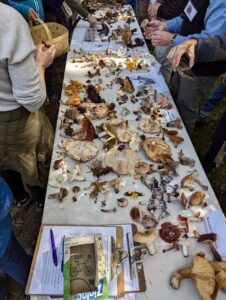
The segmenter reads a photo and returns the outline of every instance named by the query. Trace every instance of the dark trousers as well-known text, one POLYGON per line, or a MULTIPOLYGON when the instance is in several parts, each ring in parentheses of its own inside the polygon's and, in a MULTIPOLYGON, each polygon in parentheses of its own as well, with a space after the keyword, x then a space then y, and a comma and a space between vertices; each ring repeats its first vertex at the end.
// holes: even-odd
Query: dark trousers
POLYGON ((226 112, 225 112, 215 132, 213 137, 213 141, 208 151, 204 157, 203 160, 203 167, 204 169, 207 173, 211 171, 215 166, 215 165, 214 161, 223 144, 226 140, 226 112))
MULTIPOLYGON (((9 244, 5 252, 4 256, 0 258, 0 270, 6 273, 7 274, 24 287, 26 287, 26 285, 28 277, 32 259, 31 256, 27 255, 23 248, 21 246, 16 239, 12 233, 9 243, 9 244)), ((5 288, 4 279, 0 277, 0 300, 5 300, 6 298, 6 293, 5 288)))
MULTIPOLYGON (((2 176, 5 180, 9 186, 12 191, 14 197, 17 202, 19 202, 26 198, 28 195, 28 193, 24 186, 21 176, 18 172, 11 170, 6 170, 4 171, 0 171, 0 176, 2 176)), ((32 186, 26 185, 29 192, 31 193, 32 197, 35 201, 40 203, 44 203, 45 199, 46 189, 39 186, 32 186)))

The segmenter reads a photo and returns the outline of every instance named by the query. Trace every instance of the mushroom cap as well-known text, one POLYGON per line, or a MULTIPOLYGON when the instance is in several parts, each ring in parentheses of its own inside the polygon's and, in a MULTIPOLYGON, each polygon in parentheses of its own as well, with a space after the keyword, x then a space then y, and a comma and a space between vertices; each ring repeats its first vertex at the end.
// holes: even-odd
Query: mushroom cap
POLYGON ((202 205, 204 201, 206 194, 206 193, 201 191, 197 191, 193 193, 190 198, 189 203, 190 205, 194 206, 198 205, 202 205))
POLYGON ((117 149, 112 149, 106 153, 105 156, 105 162, 106 166, 110 167, 117 173, 122 175, 133 174, 134 172, 135 166, 139 161, 139 157, 137 153, 129 149, 125 149, 121 151, 117 149))
POLYGON ((149 230, 144 232, 137 232, 134 236, 134 241, 139 243, 142 244, 151 244, 158 236, 158 230, 153 228, 149 230))
POLYGON ((99 151, 95 143, 94 142, 86 141, 69 141, 66 143, 65 150, 67 154, 67 155, 73 159, 80 161, 88 161, 95 157, 98 153, 99 151))
POLYGON ((222 288, 225 292, 226 290, 226 261, 220 262, 219 262, 212 261, 210 262, 213 268, 214 268, 216 281, 219 288, 222 288))
POLYGON ((203 300, 214 299, 215 299, 216 286, 214 269, 211 265, 204 257, 197 254, 193 259, 191 268, 192 278, 193 279, 200 294, 203 300))
POLYGON ((144 162, 138 162, 135 166, 135 170, 136 174, 140 175, 144 175, 148 173, 150 170, 150 165, 144 162))
POLYGON ((138 127, 145 133, 150 133, 154 134, 155 133, 159 133, 161 130, 161 121, 157 119, 150 119, 142 118, 139 122, 138 127))
POLYGON ((214 233, 209 233, 207 234, 203 234, 198 237, 197 241, 201 243, 210 244, 211 242, 211 244, 217 240, 217 235, 214 233))
POLYGON ((130 212, 130 215, 133 221, 139 223, 143 222, 142 221, 143 216, 143 212, 140 207, 136 207, 136 206, 132 208, 130 212))
POLYGON ((142 146, 144 150, 146 155, 149 159, 154 161, 157 162, 159 161, 159 156, 163 154, 172 156, 171 155, 170 147, 160 138, 156 137, 151 137, 147 138, 144 138, 146 139, 142 142, 142 146))

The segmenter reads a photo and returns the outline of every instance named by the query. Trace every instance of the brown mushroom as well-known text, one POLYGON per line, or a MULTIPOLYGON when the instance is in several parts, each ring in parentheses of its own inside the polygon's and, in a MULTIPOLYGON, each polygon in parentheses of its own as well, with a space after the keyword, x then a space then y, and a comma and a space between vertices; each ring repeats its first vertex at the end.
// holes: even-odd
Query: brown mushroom
POLYGON ((215 273, 215 277, 218 287, 222 289, 226 292, 226 261, 219 262, 211 261, 210 262, 210 263, 214 269, 215 273))
POLYGON ((156 161, 154 162, 159 162, 159 156, 164 154, 167 155, 171 156, 171 152, 169 147, 162 139, 155 137, 151 137, 153 138, 145 138, 143 142, 142 141, 142 146, 144 150, 147 157, 151 160, 156 161))
POLYGON ((148 164, 144 162, 139 162, 135 165, 135 169, 134 169, 136 174, 140 175, 144 175, 149 173, 151 169, 151 166, 148 164))
POLYGON ((181 194, 181 204, 183 209, 185 210, 187 205, 188 200, 187 199, 183 191, 181 194))
POLYGON ((156 252, 155 246, 154 245, 154 241, 158 236, 158 230, 154 229, 150 229, 150 230, 143 232, 137 232, 134 236, 134 241, 141 244, 145 244, 146 245, 150 255, 154 255, 156 252))
POLYGON ((197 191, 193 193, 190 197, 189 204, 192 206, 196 206, 200 205, 204 206, 205 203, 204 202, 206 195, 204 192, 200 191, 197 191))
POLYGON ((209 246, 214 257, 217 261, 222 261, 222 259, 220 255, 216 249, 214 245, 214 241, 215 243, 217 239, 217 234, 213 233, 203 234, 201 235, 197 232, 195 232, 197 241, 198 243, 202 243, 207 245, 209 246))
POLYGON ((58 193, 50 194, 48 195, 48 199, 56 199, 60 201, 61 203, 68 195, 68 190, 65 188, 61 187, 59 192, 58 193))
POLYGON ((129 202, 128 199, 124 198, 121 198, 117 199, 118 206, 121 207, 127 207, 129 202))
POLYGON ((171 278, 170 281, 171 286, 175 289, 179 289, 181 281, 186 278, 191 278, 194 282, 202 299, 205 300, 212 300, 216 299, 217 291, 218 290, 217 285, 215 281, 215 275, 214 270, 212 266, 204 257, 204 253, 198 253, 198 254, 194 256, 191 267, 181 269, 174 273, 171 278))
POLYGON ((133 221, 137 223, 141 223, 143 218, 143 211, 139 208, 141 207, 133 207, 130 212, 130 215, 133 221))

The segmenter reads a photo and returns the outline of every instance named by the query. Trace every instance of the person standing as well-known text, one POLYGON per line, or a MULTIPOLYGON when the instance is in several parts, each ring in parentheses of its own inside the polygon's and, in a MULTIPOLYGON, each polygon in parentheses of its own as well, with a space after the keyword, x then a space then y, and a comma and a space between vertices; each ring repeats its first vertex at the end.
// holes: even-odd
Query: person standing
MULTIPOLYGON (((222 0, 202 0, 204 1, 195 0, 191 1, 189 0, 184 10, 184 14, 166 22, 154 21, 150 23, 150 27, 146 27, 146 37, 151 39, 153 44, 159 46, 170 45, 175 46, 191 38, 203 38, 226 33, 226 1, 222 0)), ((193 132, 197 120, 199 116, 199 105, 200 99, 204 98, 207 93, 209 93, 217 78, 222 73, 218 64, 209 65, 209 63, 196 63, 192 70, 196 76, 195 80, 182 77, 176 73, 173 78, 171 92, 189 134, 193 132)))
POLYGON ((45 195, 53 144, 53 130, 49 121, 45 114, 42 106, 46 98, 46 90, 44 73, 46 68, 52 63, 55 52, 55 47, 51 44, 47 50, 43 44, 38 47, 37 52, 31 37, 29 28, 23 17, 15 10, 7 5, 0 3, 0 91, 0 171, 19 173, 24 183, 36 201, 37 209, 42 210, 44 205, 45 195))

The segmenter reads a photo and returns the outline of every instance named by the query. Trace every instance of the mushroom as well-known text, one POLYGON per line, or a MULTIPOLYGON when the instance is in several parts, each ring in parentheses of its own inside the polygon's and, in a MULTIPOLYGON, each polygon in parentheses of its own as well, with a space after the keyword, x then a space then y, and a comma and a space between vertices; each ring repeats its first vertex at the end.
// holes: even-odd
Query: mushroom
POLYGON ((209 246, 214 257, 217 261, 222 261, 222 259, 220 255, 216 249, 214 245, 214 241, 215 243, 217 239, 217 234, 213 233, 203 234, 201 235, 197 232, 195 232, 195 235, 198 243, 202 243, 207 245, 209 246))
POLYGON ((141 244, 146 244, 148 250, 150 255, 154 255, 156 252, 155 246, 154 245, 154 241, 158 236, 158 230, 154 229, 150 229, 150 230, 143 232, 137 232, 134 236, 134 241, 141 244))
POLYGON ((211 261, 210 262, 215 272, 215 277, 218 287, 222 289, 226 292, 226 261, 219 262, 211 261))
POLYGON ((135 169, 134 169, 136 173, 136 174, 140 175, 144 175, 149 173, 151 169, 151 166, 148 164, 144 162, 139 162, 135 165, 135 169))
POLYGON ((178 243, 182 248, 182 252, 184 257, 188 257, 189 255, 188 249, 188 245, 189 245, 187 240, 185 239, 180 239, 178 243))
POLYGON ((73 159, 80 161, 88 161, 95 157, 98 153, 99 151, 95 143, 94 142, 86 141, 68 141, 65 146, 65 150, 68 156, 72 158, 73 159))
POLYGON ((217 286, 215 281, 215 277, 214 270, 211 264, 204 258, 205 254, 203 253, 198 253, 193 258, 191 267, 180 269, 171 276, 170 283, 173 289, 179 289, 181 282, 184 278, 191 278, 194 282, 202 299, 205 300, 212 300, 216 299, 217 290, 217 286))
POLYGON ((139 122, 138 127, 145 133, 152 133, 150 134, 159 133, 161 130, 161 121, 157 119, 148 119, 142 118, 139 122))
POLYGON ((69 180, 70 182, 77 181, 84 181, 85 179, 86 178, 82 175, 82 171, 79 165, 76 165, 75 169, 72 172, 69 180))
POLYGON ((126 174, 134 175, 135 171, 134 172, 135 166, 139 161, 139 157, 136 152, 133 151, 129 149, 124 149, 121 151, 117 149, 112 149, 106 153, 105 158, 105 165, 111 168, 117 173, 121 175, 128 175, 126 174))
POLYGON ((187 188, 191 191, 194 191, 194 188, 193 185, 195 181, 203 190, 208 190, 208 186, 206 186, 200 182, 199 178, 198 180, 199 172, 196 170, 193 171, 193 172, 186 176, 181 180, 181 188, 187 188))
POLYGON ((58 193, 50 194, 49 193, 48 199, 56 199, 60 201, 61 203, 64 199, 64 198, 68 196, 68 190, 65 188, 61 187, 59 192, 58 193))
POLYGON ((185 210, 187 205, 188 200, 187 199, 183 191, 181 194, 181 204, 183 209, 185 210))
POLYGON ((121 207, 127 207, 129 202, 128 199, 124 198, 121 198, 117 199, 118 206, 121 207))
POLYGON ((76 130, 73 130, 72 135, 73 136, 79 134, 85 135, 84 136, 84 138, 82 135, 82 139, 89 141, 91 141, 95 138, 96 134, 95 129, 92 123, 88 117, 84 117, 82 121, 82 127, 76 130))
POLYGON ((137 223, 141 223, 143 218, 143 211, 138 207, 133 207, 130 212, 130 215, 133 221, 137 223))
POLYGON ((143 225, 145 229, 151 229, 156 227, 158 223, 158 221, 154 215, 144 215, 142 221, 142 225, 143 225))
POLYGON ((183 150, 181 150, 178 154, 179 162, 180 160, 181 165, 188 166, 192 168, 193 168, 195 164, 195 160, 191 158, 186 157, 183 152, 183 150))
POLYGON ((113 188, 115 193, 119 193, 120 189, 120 185, 122 181, 122 179, 120 178, 114 178, 116 179, 112 179, 109 183, 108 186, 112 188, 113 188))
POLYGON ((60 188, 63 184, 64 183, 67 181, 67 174, 62 167, 58 169, 51 172, 49 179, 49 185, 56 188, 60 188))
POLYGON ((144 150, 147 157, 151 160, 156 161, 154 162, 159 162, 159 156, 163 154, 171 156, 171 152, 169 147, 162 139, 155 137, 151 137, 153 138, 145 138, 143 142, 142 141, 142 146, 144 150))
POLYGON ((205 203, 204 200, 206 196, 207 195, 203 192, 201 191, 197 191, 193 193, 190 197, 189 204, 192 206, 197 206, 199 205, 204 206, 205 203))

